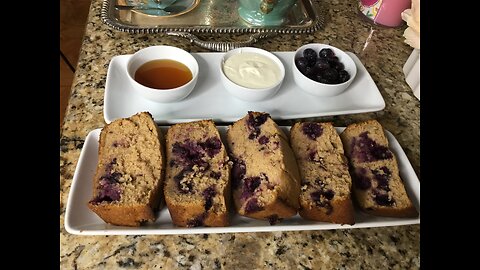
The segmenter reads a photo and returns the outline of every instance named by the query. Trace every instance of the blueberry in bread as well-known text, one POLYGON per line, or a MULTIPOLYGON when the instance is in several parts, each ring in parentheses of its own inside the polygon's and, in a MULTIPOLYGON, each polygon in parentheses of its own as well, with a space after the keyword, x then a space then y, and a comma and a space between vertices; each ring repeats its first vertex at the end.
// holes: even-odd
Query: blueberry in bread
POLYGON ((290 131, 290 139, 292 148, 297 160, 301 177, 300 207, 299 214, 304 218, 312 220, 343 224, 354 224, 354 211, 350 195, 351 191, 352 181, 348 169, 348 162, 345 157, 342 143, 336 130, 331 123, 325 123, 305 122, 294 124, 290 131))
POLYGON ((296 214, 299 207, 300 178, 295 158, 288 142, 288 138, 267 113, 249 112, 246 116, 229 126, 227 133, 227 142, 233 163, 232 174, 232 180, 233 198, 236 210, 241 215, 253 218, 267 220, 272 224, 296 214))
POLYGON ((88 207, 106 222, 116 225, 135 226, 140 226, 143 222, 156 220, 155 213, 162 201, 162 194, 164 163, 162 136, 161 132, 148 112, 142 112, 128 118, 118 119, 105 126, 101 132, 99 141, 98 162, 93 182, 93 197, 88 203, 88 207))
POLYGON ((356 200, 361 208, 365 211, 374 215, 393 217, 417 217, 418 213, 409 198, 399 174, 398 164, 394 153, 389 149, 389 145, 382 126, 377 120, 369 120, 349 125, 340 135, 345 149, 345 153, 349 160, 354 192, 356 200))
POLYGON ((168 129, 166 137, 166 151, 167 163, 164 195, 173 223, 178 226, 186 227, 209 226, 229 226, 229 206, 231 194, 230 189, 230 168, 228 162, 228 156, 215 125, 211 120, 198 121, 178 124, 172 126, 168 129))

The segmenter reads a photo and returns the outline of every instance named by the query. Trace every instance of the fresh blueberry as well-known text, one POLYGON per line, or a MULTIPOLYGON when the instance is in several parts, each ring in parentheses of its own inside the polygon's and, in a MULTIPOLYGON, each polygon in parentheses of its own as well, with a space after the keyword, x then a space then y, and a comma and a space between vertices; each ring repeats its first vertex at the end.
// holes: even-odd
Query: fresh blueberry
POLYGON ((320 70, 324 70, 331 67, 329 63, 326 59, 318 58, 316 62, 314 67, 317 72, 322 71, 320 70))
POLYGON ((338 61, 334 61, 336 62, 329 62, 331 67, 335 69, 339 72, 343 70, 344 70, 345 66, 344 68, 344 64, 338 61))
POLYGON ((308 66, 307 68, 306 66, 305 72, 303 74, 307 77, 311 79, 314 79, 316 74, 314 67, 312 67, 308 66))
POLYGON ((332 68, 328 68, 328 69, 323 70, 323 77, 328 83, 329 84, 334 84, 338 83, 339 77, 338 71, 336 69, 332 68))
POLYGON ((300 72, 304 73, 305 69, 308 65, 308 62, 306 58, 304 57, 300 57, 295 59, 295 63, 297 67, 300 72))
POLYGON ((327 60, 328 62, 332 67, 338 63, 339 63, 339 58, 336 56, 330 56, 332 57, 327 57, 327 60))
POLYGON ((347 81, 351 78, 350 77, 349 73, 345 70, 340 70, 339 73, 339 79, 340 83, 342 83, 347 81))
POLYGON ((317 54, 313 49, 309 48, 308 48, 303 51, 303 55, 307 61, 308 62, 308 66, 313 66, 315 63, 317 59, 317 54))
POLYGON ((323 59, 327 59, 332 57, 335 56, 335 55, 332 49, 328 48, 323 48, 325 49, 321 49, 319 53, 319 57, 323 59))

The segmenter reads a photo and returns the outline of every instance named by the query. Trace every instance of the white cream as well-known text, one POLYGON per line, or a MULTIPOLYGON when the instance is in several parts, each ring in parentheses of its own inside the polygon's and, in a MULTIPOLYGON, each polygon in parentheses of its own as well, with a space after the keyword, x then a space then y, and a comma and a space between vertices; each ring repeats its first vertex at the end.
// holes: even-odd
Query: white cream
POLYGON ((271 87, 278 83, 281 79, 281 70, 275 62, 266 56, 257 53, 247 52, 246 52, 233 55, 226 60, 223 65, 223 70, 225 74, 230 80, 239 85, 244 87, 258 89, 271 87))

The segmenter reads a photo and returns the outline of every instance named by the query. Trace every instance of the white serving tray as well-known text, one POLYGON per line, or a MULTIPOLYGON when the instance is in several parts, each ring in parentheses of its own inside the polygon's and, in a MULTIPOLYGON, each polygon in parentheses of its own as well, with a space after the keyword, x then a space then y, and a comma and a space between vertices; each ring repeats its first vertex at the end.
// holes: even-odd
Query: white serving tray
MULTIPOLYGON (((70 234, 89 235, 153 235, 191 234, 249 232, 293 231, 308 230, 347 229, 407 225, 420 223, 420 217, 414 218, 399 218, 377 217, 364 213, 357 209, 355 211, 355 225, 343 225, 305 220, 298 215, 273 225, 269 225, 268 221, 255 220, 237 215, 232 215, 230 227, 206 227, 184 228, 173 226, 167 207, 163 207, 156 221, 139 227, 130 227, 110 225, 106 223, 87 207, 87 202, 92 198, 93 179, 98 158, 98 140, 101 129, 97 129, 90 132, 86 139, 78 161, 67 202, 65 218, 65 228, 70 234)), ((404 182, 407 191, 416 208, 420 213, 420 183, 407 157, 398 142, 390 132, 386 132, 390 147, 398 159, 400 174, 404 182)), ((224 136, 227 126, 218 126, 220 133, 224 136)), ((286 133, 290 127, 282 127, 286 133)), ((169 127, 161 127, 164 132, 169 127)), ((345 128, 337 128, 338 133, 345 128)))
POLYGON ((107 123, 119 118, 127 117, 142 111, 149 111, 158 124, 169 124, 204 119, 212 119, 216 122, 232 122, 242 118, 247 111, 260 111, 269 112, 274 120, 290 119, 349 114, 379 111, 385 107, 385 102, 371 76, 355 54, 347 52, 357 65, 357 74, 355 79, 346 91, 334 97, 317 97, 306 93, 297 86, 293 79, 292 68, 294 52, 272 52, 281 60, 285 67, 286 76, 278 93, 270 99, 258 102, 248 102, 240 100, 229 94, 222 84, 220 77, 220 61, 224 53, 192 53, 199 63, 199 75, 197 85, 189 96, 182 101, 171 103, 158 103, 145 99, 134 92, 130 87, 130 83, 127 79, 126 64, 131 55, 116 56, 112 58, 108 70, 105 89, 104 106, 104 118, 107 123))

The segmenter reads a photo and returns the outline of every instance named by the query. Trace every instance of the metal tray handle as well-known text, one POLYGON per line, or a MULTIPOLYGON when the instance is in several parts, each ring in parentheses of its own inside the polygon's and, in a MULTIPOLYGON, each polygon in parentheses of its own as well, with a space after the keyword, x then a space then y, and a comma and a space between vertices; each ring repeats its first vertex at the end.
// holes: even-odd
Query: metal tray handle
POLYGON ((246 47, 250 46, 259 40, 265 38, 271 37, 277 35, 277 33, 264 33, 260 32, 251 35, 249 39, 245 41, 228 42, 218 41, 205 41, 200 39, 196 36, 190 33, 186 32, 166 32, 167 35, 172 36, 176 36, 185 38, 190 40, 190 42, 198 46, 206 49, 215 51, 224 52, 234 49, 242 47, 246 47))

